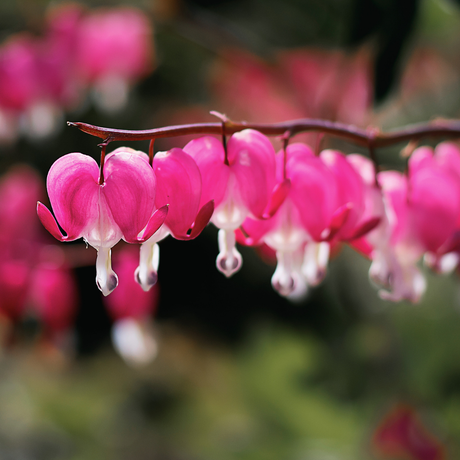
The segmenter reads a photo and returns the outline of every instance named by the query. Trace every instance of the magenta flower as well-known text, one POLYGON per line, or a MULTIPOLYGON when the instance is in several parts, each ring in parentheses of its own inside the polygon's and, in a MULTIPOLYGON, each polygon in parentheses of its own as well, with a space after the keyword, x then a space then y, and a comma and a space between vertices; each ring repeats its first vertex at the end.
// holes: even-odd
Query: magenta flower
POLYGON ((54 247, 47 252, 55 256, 49 260, 44 260, 35 267, 31 275, 30 288, 30 301, 43 325, 44 333, 45 337, 50 338, 58 343, 65 340, 66 336, 70 331, 76 315, 78 304, 78 291, 75 278, 73 273, 64 261, 64 255, 54 247))
POLYGON ((80 21, 76 50, 76 68, 84 81, 94 85, 96 100, 102 108, 110 111, 122 108, 126 102, 130 85, 151 71, 153 66, 152 30, 148 18, 140 11, 134 8, 126 7, 121 7, 108 10, 101 10, 87 15, 80 21))
POLYGON ((159 152, 154 156, 153 167, 157 180, 157 191, 155 201, 157 208, 169 206, 167 217, 161 229, 142 244, 140 252, 140 263, 136 273, 136 277, 139 283, 146 292, 156 283, 159 263, 159 247, 157 243, 171 234, 175 239, 184 240, 190 240, 196 238, 208 223, 214 210, 214 204, 211 199, 202 205, 202 178, 198 167, 193 158, 177 147, 167 152, 159 152))
POLYGON ((275 187, 275 152, 268 138, 257 131, 247 129, 233 135, 229 140, 225 149, 221 142, 215 138, 209 137, 204 137, 191 141, 183 149, 194 158, 202 174, 203 182, 201 205, 214 199, 215 211, 211 220, 219 229, 218 240, 220 253, 217 258, 216 264, 218 269, 227 276, 231 276, 241 267, 242 259, 235 246, 236 241, 234 232, 244 221, 246 217, 261 218, 268 217, 273 214, 283 201, 287 189, 287 185, 275 187))
MULTIPOLYGON (((425 253, 424 260, 426 264, 438 272, 443 273, 448 273, 454 270, 458 265, 460 258, 460 213, 457 217, 454 230, 443 244, 437 248, 432 249, 425 253)), ((460 150, 457 145, 451 142, 443 142, 436 147, 434 153, 429 149, 424 150, 428 161, 434 160, 438 168, 441 168, 443 172, 447 173, 458 184, 460 184, 460 150)), ((455 195, 456 187, 452 191, 452 196, 449 196, 450 201, 455 200, 455 195)))
POLYGON ((357 170, 361 172, 369 190, 368 195, 367 213, 373 213, 382 220, 380 225, 359 241, 353 242, 372 259, 369 275, 376 284, 382 287, 378 294, 384 299, 394 301, 407 300, 414 303, 418 302, 426 289, 426 281, 417 264, 423 255, 430 261, 447 252, 451 242, 455 237, 455 230, 460 212, 460 183, 455 175, 455 166, 452 161, 436 153, 444 148, 437 148, 434 155, 431 148, 423 147, 416 149, 409 160, 408 176, 392 170, 377 174, 383 197, 374 182, 373 166, 361 157, 351 157, 357 170))
POLYGON ((62 233, 50 211, 40 201, 37 206, 38 215, 42 223, 51 234, 60 241, 72 241, 82 237, 85 241, 96 249, 98 253, 96 264, 96 283, 103 294, 107 295, 114 290, 118 283, 118 279, 111 267, 111 249, 121 238, 130 243, 141 243, 151 237, 163 223, 167 213, 167 206, 154 211, 155 190, 156 180, 146 155, 128 148, 121 147, 107 156, 103 169, 104 182, 99 184, 99 167, 93 158, 79 153, 71 153, 60 158, 52 165, 47 178, 47 187, 50 201, 59 224, 66 233, 62 233))
POLYGON ((244 230, 249 236, 245 243, 253 245, 263 242, 277 252, 277 267, 272 278, 272 285, 282 295, 296 297, 306 292, 308 285, 315 286, 325 277, 331 242, 347 241, 367 231, 377 223, 362 218, 364 208, 363 181, 339 151, 324 150, 319 157, 315 156, 310 148, 304 144, 296 143, 288 146, 286 150, 287 158, 284 165, 284 155, 281 151, 277 157, 277 178, 280 182, 285 175, 291 184, 284 202, 274 216, 267 221, 246 219, 243 225, 244 230))

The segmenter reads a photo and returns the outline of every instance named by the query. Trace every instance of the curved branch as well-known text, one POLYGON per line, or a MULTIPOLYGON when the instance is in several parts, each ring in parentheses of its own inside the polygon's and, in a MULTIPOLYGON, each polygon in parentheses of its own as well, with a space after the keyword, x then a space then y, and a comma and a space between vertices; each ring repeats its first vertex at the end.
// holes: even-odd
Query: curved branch
POLYGON ((66 122, 70 126, 75 127, 88 134, 104 139, 105 143, 116 141, 137 141, 196 134, 211 134, 222 135, 224 129, 226 134, 232 134, 247 129, 254 129, 268 136, 281 136, 288 130, 291 136, 302 132, 317 131, 329 134, 352 141, 356 144, 376 148, 384 147, 424 137, 460 137, 460 120, 445 120, 441 119, 430 122, 411 125, 400 129, 384 132, 374 127, 365 129, 342 123, 318 119, 300 119, 280 123, 264 124, 228 121, 224 123, 220 122, 214 123, 201 123, 170 126, 146 130, 125 130, 100 127, 80 122, 66 122))

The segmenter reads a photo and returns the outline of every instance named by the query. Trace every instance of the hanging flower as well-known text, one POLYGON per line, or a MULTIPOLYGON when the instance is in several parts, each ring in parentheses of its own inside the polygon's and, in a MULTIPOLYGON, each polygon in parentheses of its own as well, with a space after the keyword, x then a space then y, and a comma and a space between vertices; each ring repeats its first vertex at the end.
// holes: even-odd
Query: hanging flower
POLYGON ((167 205, 154 212, 156 179, 145 154, 123 147, 107 155, 103 168, 103 182, 99 183, 99 167, 93 158, 79 153, 71 153, 60 158, 52 165, 47 178, 47 189, 57 222, 49 210, 40 201, 37 206, 38 215, 42 223, 51 234, 60 241, 72 241, 81 237, 98 251, 96 266, 96 283, 103 294, 107 295, 114 290, 118 283, 118 279, 111 267, 111 248, 122 238, 129 243, 140 243, 151 237, 163 223, 167 213, 167 205), (57 221, 67 234, 61 233, 57 221))
POLYGON ((157 186, 155 202, 158 209, 168 204, 168 214, 161 229, 142 244, 140 251, 140 262, 135 277, 146 292, 157 282, 159 261, 159 247, 157 243, 171 234, 177 240, 190 240, 196 238, 208 223, 214 210, 214 204, 212 200, 200 205, 202 186, 202 178, 195 160, 178 147, 166 152, 159 152, 154 156, 153 167, 157 180, 157 186))
POLYGON ((250 245, 259 244, 263 242, 276 251, 277 267, 272 278, 272 285, 281 295, 298 297, 302 293, 306 293, 308 285, 314 286, 320 283, 325 276, 331 245, 357 237, 377 224, 375 220, 362 219, 364 204, 362 180, 347 161, 344 155, 336 151, 324 150, 318 158, 306 144, 295 143, 288 146, 286 150, 286 160, 282 151, 277 156, 277 179, 280 183, 284 176, 290 181, 291 186, 283 203, 274 216, 266 221, 246 219, 243 227, 249 238, 245 238, 242 232, 238 234, 239 239, 250 245))
POLYGON ((268 138, 257 131, 248 129, 232 135, 225 148, 218 139, 210 137, 204 137, 191 141, 183 149, 194 158, 202 174, 203 184, 201 204, 214 200, 215 211, 211 220, 219 229, 218 240, 220 250, 216 263, 218 269, 228 277, 240 269, 242 262, 242 258, 235 246, 236 241, 234 232, 244 221, 249 216, 256 218, 266 218, 274 214, 284 199, 288 188, 287 182, 280 186, 275 187, 275 152, 268 138))

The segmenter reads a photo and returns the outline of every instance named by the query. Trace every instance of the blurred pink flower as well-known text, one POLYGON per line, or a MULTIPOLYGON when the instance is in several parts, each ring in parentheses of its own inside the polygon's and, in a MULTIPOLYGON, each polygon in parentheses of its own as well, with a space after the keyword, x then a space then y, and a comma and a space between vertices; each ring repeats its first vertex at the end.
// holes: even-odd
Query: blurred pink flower
POLYGON ((153 70, 153 40, 151 27, 149 19, 139 10, 129 7, 120 7, 111 9, 95 11, 84 16, 79 25, 76 52, 76 68, 83 81, 94 86, 98 101, 103 109, 116 110, 125 105, 129 86, 153 70))
POLYGON ((379 455, 389 459, 398 458, 410 460, 446 460, 446 450, 437 437, 430 432, 424 425, 420 419, 415 409, 408 405, 399 404, 388 413, 374 432, 372 440, 373 448, 379 455))

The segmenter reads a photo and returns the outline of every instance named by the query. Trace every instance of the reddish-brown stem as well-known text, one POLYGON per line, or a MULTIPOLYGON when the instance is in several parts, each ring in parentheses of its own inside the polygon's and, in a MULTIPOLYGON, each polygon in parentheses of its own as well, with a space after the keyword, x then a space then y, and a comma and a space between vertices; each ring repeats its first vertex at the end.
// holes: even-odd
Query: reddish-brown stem
POLYGON ((150 140, 149 147, 149 163, 152 168, 153 166, 154 150, 154 146, 155 138, 153 138, 150 140))
POLYGON ((222 141, 224 152, 224 164, 228 166, 229 166, 228 156, 227 149, 226 129, 225 123, 227 122, 223 121, 222 124, 222 141))
POLYGON ((99 185, 103 185, 104 183, 104 178, 103 171, 105 159, 106 149, 108 143, 107 142, 103 142, 105 143, 100 144, 101 149, 100 166, 99 185))
MULTIPOLYGON (((342 123, 316 119, 302 119, 270 124, 262 124, 242 122, 238 123, 230 121, 225 122, 225 132, 227 136, 245 129, 254 129, 268 136, 280 136, 289 130, 292 136, 302 132, 317 131, 343 138, 353 142, 359 145, 368 146, 371 140, 374 149, 425 137, 460 137, 460 120, 435 120, 431 122, 407 126, 401 129, 384 132, 373 129, 364 129, 342 123)), ((88 134, 104 139, 105 143, 116 141, 136 141, 195 134, 208 134, 223 135, 223 123, 204 123, 170 126, 147 130, 123 130, 100 127, 80 122, 68 122, 68 126, 73 126, 88 134)))
POLYGON ((289 142, 291 134, 289 130, 284 133, 282 140, 283 138, 283 179, 287 179, 287 149, 289 142))

